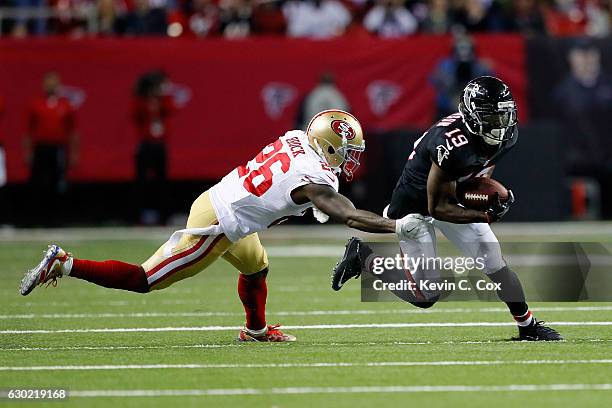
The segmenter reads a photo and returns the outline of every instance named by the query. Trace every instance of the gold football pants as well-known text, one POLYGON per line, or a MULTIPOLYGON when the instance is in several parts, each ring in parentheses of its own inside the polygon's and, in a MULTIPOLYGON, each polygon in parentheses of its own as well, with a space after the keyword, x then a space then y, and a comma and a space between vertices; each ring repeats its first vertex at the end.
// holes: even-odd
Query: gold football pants
MULTIPOLYGON (((243 274, 253 274, 261 271, 268 266, 267 254, 259 239, 258 234, 254 233, 243 238, 237 242, 233 243, 222 234, 218 235, 182 235, 178 243, 172 250, 170 254, 164 254, 164 246, 160 247, 142 266, 146 273, 149 285, 151 290, 161 289, 183 279, 193 276, 206 268, 221 257, 230 263, 243 274)), ((187 223, 187 228, 203 228, 218 224, 218 221, 207 190, 197 198, 192 205, 187 223)))

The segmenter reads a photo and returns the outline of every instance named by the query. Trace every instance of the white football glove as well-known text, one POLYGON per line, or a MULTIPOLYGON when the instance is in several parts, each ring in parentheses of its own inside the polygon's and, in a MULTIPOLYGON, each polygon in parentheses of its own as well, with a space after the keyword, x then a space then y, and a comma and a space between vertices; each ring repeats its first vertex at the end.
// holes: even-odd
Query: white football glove
POLYGON ((396 220, 396 233, 400 241, 414 239, 418 238, 423 232, 427 231, 427 226, 428 220, 422 215, 417 213, 413 213, 406 216, 400 219, 396 220))
POLYGON ((318 207, 313 206, 312 208, 313 214, 316 220, 320 223, 325 223, 329 220, 329 216, 317 208, 318 207))

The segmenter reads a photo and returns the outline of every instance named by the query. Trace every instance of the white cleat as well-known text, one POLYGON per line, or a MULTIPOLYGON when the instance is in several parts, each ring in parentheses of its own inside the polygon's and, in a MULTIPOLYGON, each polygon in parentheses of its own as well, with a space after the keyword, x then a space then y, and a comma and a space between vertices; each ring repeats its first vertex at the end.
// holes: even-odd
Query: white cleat
POLYGON ((63 249, 56 245, 50 245, 45 253, 45 255, 39 264, 34 268, 27 272, 21 281, 20 286, 20 291, 21 295, 26 296, 37 286, 45 283, 50 284, 57 285, 57 278, 61 278, 63 274, 62 269, 62 265, 71 258, 71 254, 67 253, 63 249))

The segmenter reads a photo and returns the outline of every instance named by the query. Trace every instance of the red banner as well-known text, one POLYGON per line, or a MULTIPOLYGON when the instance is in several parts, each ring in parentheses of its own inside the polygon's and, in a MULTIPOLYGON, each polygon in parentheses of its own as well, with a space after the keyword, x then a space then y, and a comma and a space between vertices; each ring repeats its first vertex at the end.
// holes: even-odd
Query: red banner
MULTIPOLYGON (((21 141, 26 129, 26 110, 32 98, 41 92, 42 75, 48 70, 57 70, 78 105, 77 126, 81 139, 79 164, 69 173, 72 181, 129 180, 134 176, 134 157, 137 141, 130 113, 134 83, 143 72, 162 68, 190 100, 171 119, 170 152, 170 176, 175 179, 216 179, 251 157, 266 143, 294 127, 300 101, 316 84, 321 72, 333 72, 339 88, 366 129, 387 129, 411 127, 427 128, 435 115, 434 90, 428 78, 436 64, 450 53, 450 39, 445 37, 416 37, 404 40, 342 39, 331 41, 317 41, 278 39, 256 39, 241 41, 211 40, 125 39, 96 39, 74 40, 58 39, 0 40, 0 94, 6 99, 6 111, 0 122, 0 135, 7 149, 9 181, 24 181, 28 174, 21 148, 21 141)), ((526 119, 525 92, 526 85, 523 40, 513 36, 486 36, 475 39, 479 56, 491 62, 495 73, 509 83, 517 98, 522 117, 526 119)))

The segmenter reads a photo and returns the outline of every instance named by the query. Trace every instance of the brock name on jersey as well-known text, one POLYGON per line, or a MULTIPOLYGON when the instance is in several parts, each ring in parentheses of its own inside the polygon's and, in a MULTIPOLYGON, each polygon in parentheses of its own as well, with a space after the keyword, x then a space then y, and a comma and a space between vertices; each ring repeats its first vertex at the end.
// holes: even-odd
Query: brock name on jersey
POLYGON ((481 138, 471 133, 464 124, 460 113, 455 113, 439 121, 422 135, 414 144, 414 150, 410 155, 394 190, 388 212, 389 218, 400 218, 408 214, 417 213, 428 216, 427 180, 433 162, 455 180, 461 181, 484 174, 488 168, 496 164, 516 143, 518 139, 518 130, 516 126, 510 129, 512 136, 507 140, 498 145, 489 145, 483 142, 481 138))
POLYGON ((211 199, 217 215, 221 229, 230 241, 234 242, 254 232, 262 231, 270 226, 278 223, 290 216, 302 216, 308 208, 313 207, 313 203, 295 204, 290 194, 298 187, 308 184, 318 184, 327 185, 338 191, 339 181, 335 173, 309 145, 308 136, 302 131, 294 130, 287 133, 268 146, 256 157, 245 165, 236 168, 211 189, 211 199), (270 166, 278 167, 272 183, 270 166), (269 173, 269 178, 265 179, 265 173, 269 173), (246 179, 243 177, 250 172, 246 179))

